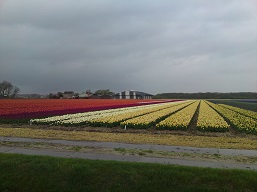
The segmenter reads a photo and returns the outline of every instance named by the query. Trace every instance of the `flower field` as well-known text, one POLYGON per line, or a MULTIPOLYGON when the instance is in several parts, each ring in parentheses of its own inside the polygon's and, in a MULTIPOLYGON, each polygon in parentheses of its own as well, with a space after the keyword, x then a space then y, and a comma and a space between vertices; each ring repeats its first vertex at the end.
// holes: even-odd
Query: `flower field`
POLYGON ((257 133, 257 120, 252 117, 246 116, 240 113, 229 109, 221 105, 214 104, 210 102, 207 102, 211 107, 217 111, 232 125, 233 125, 236 130, 241 132, 252 133, 257 133))
POLYGON ((241 114, 252 118, 257 119, 257 112, 253 112, 253 111, 243 109, 236 107, 231 106, 222 104, 218 104, 221 106, 231 110, 237 112, 241 114))
POLYGON ((220 132, 224 132, 228 131, 229 126, 225 120, 212 108, 204 101, 201 101, 199 111, 199 115, 197 120, 197 124, 196 126, 198 130, 203 131, 209 131, 220 132))
POLYGON ((163 109, 150 113, 140 116, 129 119, 123 122, 121 122, 121 125, 124 126, 134 128, 148 128, 151 126, 156 124, 157 122, 173 113, 187 106, 192 103, 191 101, 187 101, 185 102, 181 102, 182 104, 175 105, 173 104, 171 105, 167 108, 163 109))
POLYGON ((4 100, 0 100, 0 121, 4 122, 21 121, 25 120, 26 121, 32 118, 46 117, 59 115, 72 114, 84 112, 96 111, 110 109, 147 105, 157 103, 161 103, 169 101, 157 100, 109 100, 111 99, 92 100, 94 99, 86 100, 50 99, 22 99, 8 100, 2 99, 4 100))
POLYGON ((159 123, 155 126, 159 129, 179 130, 187 130, 192 119, 195 113, 200 102, 201 101, 197 101, 192 104, 188 106, 176 113, 170 116, 159 123))
POLYGON ((203 100, 188 100, 184 101, 180 100, 0 100, 0 122, 4 123, 6 121, 13 122, 17 121, 34 125, 69 126, 118 127, 125 129, 147 129, 152 128, 160 130, 179 130, 186 131, 191 130, 209 132, 228 132, 232 130, 240 132, 257 134, 257 113, 252 111, 224 104, 215 104, 211 102, 203 100))

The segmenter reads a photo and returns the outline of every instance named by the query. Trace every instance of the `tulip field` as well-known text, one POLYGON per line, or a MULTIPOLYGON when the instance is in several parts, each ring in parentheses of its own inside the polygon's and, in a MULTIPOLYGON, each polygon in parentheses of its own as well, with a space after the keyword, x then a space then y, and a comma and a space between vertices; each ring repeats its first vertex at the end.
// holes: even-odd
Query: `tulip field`
POLYGON ((87 100, 80 100, 58 99, 22 99, 8 100, 2 99, 4 100, 0 100, 0 122, 26 122, 30 119, 34 118, 45 117, 60 115, 72 114, 76 113, 85 112, 97 111, 102 110, 136 106, 147 105, 157 103, 161 103, 169 101, 153 100, 112 100, 108 99, 94 100, 93 99, 87 100))
POLYGON ((147 129, 152 128, 158 130, 170 130, 212 132, 226 132, 233 131, 257 134, 257 112, 252 111, 225 104, 216 104, 206 100, 64 100, 50 100, 41 100, 0 100, 0 122, 26 123, 32 125, 41 125, 77 127, 119 127, 123 129, 147 129))

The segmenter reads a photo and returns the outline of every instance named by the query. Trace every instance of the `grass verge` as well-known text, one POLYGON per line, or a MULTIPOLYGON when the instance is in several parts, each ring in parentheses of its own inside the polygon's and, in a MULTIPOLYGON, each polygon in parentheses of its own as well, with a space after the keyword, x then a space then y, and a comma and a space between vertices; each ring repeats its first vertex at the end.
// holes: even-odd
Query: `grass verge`
POLYGON ((140 163, 129 163, 109 161, 98 161, 75 159, 37 156, 32 156, 12 154, 0 154, 0 191, 80 191, 257 191, 257 172, 240 170, 228 170, 204 168, 186 167, 171 165, 167 165, 140 163))
POLYGON ((48 143, 38 143, 16 142, 0 142, 0 146, 3 146, 17 148, 22 148, 40 150, 49 149, 55 151, 69 151, 85 153, 106 154, 136 156, 145 156, 150 157, 167 158, 180 159, 197 160, 202 161, 221 162, 238 163, 253 164, 257 165, 257 157, 251 156, 244 156, 238 155, 240 156, 227 155, 200 153, 176 152, 169 151, 153 150, 151 149, 147 150, 137 149, 115 148, 94 147, 88 146, 73 146, 60 144, 48 143))
POLYGON ((200 147, 217 148, 240 149, 244 149, 257 150, 257 139, 246 138, 238 137, 214 136, 207 136, 185 135, 159 134, 153 134, 131 133, 111 133, 99 132, 77 131, 68 131, 58 130, 44 129, 22 128, 0 128, 0 136, 13 137, 37 138, 48 139, 74 140, 95 141, 115 142, 132 143, 143 143, 164 145, 183 146, 200 147))

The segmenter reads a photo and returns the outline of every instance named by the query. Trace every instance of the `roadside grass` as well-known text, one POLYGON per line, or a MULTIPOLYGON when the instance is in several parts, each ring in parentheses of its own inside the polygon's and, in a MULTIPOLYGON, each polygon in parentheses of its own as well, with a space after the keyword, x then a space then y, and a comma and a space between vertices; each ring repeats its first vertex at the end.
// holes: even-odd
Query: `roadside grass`
POLYGON ((183 146, 214 148, 242 149, 257 150, 257 139, 255 138, 229 137, 223 135, 219 136, 208 136, 186 135, 161 134, 157 134, 129 133, 113 133, 99 132, 77 131, 69 131, 46 129, 20 128, 0 128, 0 136, 9 137, 19 137, 32 138, 53 139, 68 140, 91 141, 118 142, 129 143, 143 143, 164 145, 183 146))
POLYGON ((239 163, 252 164, 257 164, 257 157, 251 156, 247 156, 237 155, 239 156, 229 155, 212 154, 202 153, 179 152, 171 151, 154 150, 150 149, 148 150, 138 149, 114 148, 97 147, 85 146, 78 146, 74 145, 74 146, 60 144, 46 143, 37 143, 17 142, 13 142, 7 141, 1 142, 0 140, 0 146, 3 146, 17 148, 26 148, 39 150, 44 149, 48 149, 56 151, 71 151, 85 153, 107 154, 122 155, 132 155, 152 157, 163 158, 189 159, 189 160, 212 161, 239 163))
POLYGON ((186 167, 171 165, 166 165, 142 163, 129 163, 110 161, 101 161, 63 158, 40 156, 33 156, 13 154, 0 154, 0 191, 39 191, 121 191, 209 191, 257 191, 257 172, 253 171, 226 169, 218 169, 204 168, 186 167))

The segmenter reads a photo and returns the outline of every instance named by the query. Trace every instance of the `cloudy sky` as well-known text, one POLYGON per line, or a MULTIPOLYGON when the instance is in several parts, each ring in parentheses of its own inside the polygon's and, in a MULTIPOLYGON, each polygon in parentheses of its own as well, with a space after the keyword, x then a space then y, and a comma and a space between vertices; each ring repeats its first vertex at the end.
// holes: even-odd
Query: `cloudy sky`
POLYGON ((128 1, 114 0, 15 0, 0 0, 0 81, 9 81, 20 88, 22 93, 38 93, 47 94, 51 92, 70 90, 81 92, 86 90, 109 89, 115 92, 132 89, 148 92, 153 94, 167 92, 222 92, 257 91, 257 0, 132 0, 128 1))

